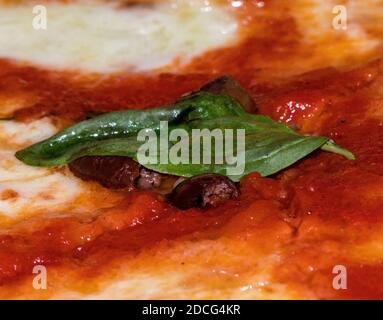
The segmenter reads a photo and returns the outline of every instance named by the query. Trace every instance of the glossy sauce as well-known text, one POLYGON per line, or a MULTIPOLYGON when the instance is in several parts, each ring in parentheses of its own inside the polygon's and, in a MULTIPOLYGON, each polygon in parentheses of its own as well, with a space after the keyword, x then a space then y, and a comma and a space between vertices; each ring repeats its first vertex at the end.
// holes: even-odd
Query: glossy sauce
MULTIPOLYGON (((77 266, 76 274, 69 278, 74 284, 78 278, 91 280, 102 273, 114 260, 129 259, 156 248, 162 242, 181 243, 186 239, 197 242, 208 239, 219 242, 239 239, 250 248, 254 247, 254 255, 248 257, 249 261, 256 261, 260 250, 279 253, 280 259, 272 268, 272 281, 284 283, 302 298, 383 298, 383 254, 379 251, 368 251, 370 241, 381 241, 378 235, 383 226, 383 115, 379 110, 383 94, 382 63, 378 61, 356 68, 352 71, 340 71, 330 68, 291 78, 273 79, 277 75, 287 76, 295 72, 288 70, 288 62, 298 60, 309 48, 300 45, 298 31, 290 17, 277 14, 267 19, 259 14, 260 7, 257 1, 249 1, 239 16, 246 17, 244 30, 245 40, 236 47, 214 51, 196 59, 177 73, 112 75, 112 76, 64 74, 15 64, 4 60, 0 62, 0 91, 23 95, 27 92, 32 96, 30 105, 15 111, 16 118, 25 121, 44 116, 56 116, 69 122, 85 118, 89 111, 101 112, 129 108, 147 108, 171 102, 186 92, 193 90, 217 75, 231 73, 251 92, 261 112, 295 127, 303 133, 327 135, 356 154, 357 161, 348 161, 339 156, 319 151, 294 166, 271 178, 261 178, 256 172, 242 180, 240 200, 230 201, 222 207, 205 211, 193 209, 185 213, 174 209, 156 194, 145 192, 129 193, 124 201, 114 207, 101 210, 94 217, 89 219, 72 216, 27 221, 12 227, 0 236, 0 284, 7 292, 28 276, 33 265, 42 264, 67 269, 77 266), (332 289, 332 267, 341 264, 348 268, 348 290, 339 291, 332 289), (247 35, 255 24, 257 18, 257 27, 265 28, 263 37, 247 35), (279 70, 279 74, 272 74, 266 69, 271 66, 279 70), (282 58, 285 69, 278 65, 282 58)), ((265 1, 273 13, 275 2, 265 1)), ((205 279, 206 287, 212 286, 209 279, 205 279)), ((150 257, 143 260, 150 264, 150 257)))

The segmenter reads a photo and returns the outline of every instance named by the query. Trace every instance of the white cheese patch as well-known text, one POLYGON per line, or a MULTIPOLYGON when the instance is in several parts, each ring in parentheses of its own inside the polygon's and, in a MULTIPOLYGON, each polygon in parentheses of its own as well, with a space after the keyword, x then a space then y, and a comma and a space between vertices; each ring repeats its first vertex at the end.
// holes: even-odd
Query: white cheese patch
POLYGON ((32 167, 24 164, 15 157, 14 155, 16 151, 34 143, 42 140, 54 134, 57 130, 48 117, 43 119, 34 121, 29 123, 25 123, 14 121, 0 121, 0 186, 2 182, 36 178, 50 174, 50 170, 46 168, 32 167))
POLYGON ((45 168, 27 166, 17 159, 16 159, 14 155, 16 150, 0 150, 0 186, 5 182, 10 181, 23 180, 27 180, 41 177, 49 174, 48 170, 45 168))
POLYGON ((53 172, 45 176, 36 177, 31 179, 0 182, 0 214, 13 218, 15 218, 20 214, 27 214, 41 212, 46 214, 59 212, 70 205, 71 200, 75 199, 81 191, 81 182, 77 179, 71 176, 66 176, 59 172, 53 172))
MULTIPOLYGON (((123 8, 98 2, 97 1, 65 4, 53 3, 45 3, 47 15, 47 29, 34 29, 33 20, 39 13, 33 14, 33 4, 28 4, 2 7, 0 11, 0 44, 0 57, 11 58, 38 64, 57 69, 79 69, 95 72, 112 72, 126 69, 135 70, 147 70, 165 66, 179 59, 181 63, 207 50, 226 45, 235 39, 237 24, 235 17, 222 6, 214 5, 202 0, 192 1, 173 1, 149 5, 136 5, 123 8)), ((36 18, 37 26, 40 20, 36 18)))
POLYGON ((49 137, 58 131, 55 126, 49 118, 43 118, 38 120, 27 123, 5 120, 0 120, 0 137, 1 147, 5 144, 15 146, 26 146, 30 144, 38 142, 49 137))
POLYGON ((19 215, 32 214, 45 211, 52 213, 61 211, 65 208, 82 192, 86 192, 81 181, 71 175, 65 175, 65 173, 47 168, 27 166, 13 156, 17 150, 44 139, 58 131, 49 118, 45 118, 28 123, 23 123, 15 121, 0 121, 0 215, 6 216, 10 218, 18 218, 19 215))

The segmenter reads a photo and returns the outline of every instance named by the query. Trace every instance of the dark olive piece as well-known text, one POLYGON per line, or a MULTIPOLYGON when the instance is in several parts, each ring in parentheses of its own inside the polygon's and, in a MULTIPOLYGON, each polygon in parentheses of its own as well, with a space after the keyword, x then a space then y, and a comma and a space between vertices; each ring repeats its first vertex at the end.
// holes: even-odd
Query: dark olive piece
POLYGON ((180 178, 178 177, 159 173, 145 168, 131 158, 118 156, 86 156, 73 161, 69 165, 70 170, 78 177, 84 180, 91 180, 96 181, 105 187, 114 189, 131 188, 136 188, 140 190, 155 190, 162 194, 167 194, 173 189, 174 183, 180 178))
POLYGON ((69 165, 70 170, 78 177, 84 180, 93 180, 98 182, 105 187, 116 189, 129 187, 133 187, 136 179, 139 177, 140 171, 140 164, 128 157, 112 156, 86 156, 72 161, 69 165))
POLYGON ((210 207, 216 207, 228 200, 239 196, 239 189, 235 183, 225 176, 217 174, 204 174, 202 175, 195 176, 184 181, 177 185, 168 197, 169 202, 174 206, 182 210, 189 209, 195 207, 203 208, 210 207))

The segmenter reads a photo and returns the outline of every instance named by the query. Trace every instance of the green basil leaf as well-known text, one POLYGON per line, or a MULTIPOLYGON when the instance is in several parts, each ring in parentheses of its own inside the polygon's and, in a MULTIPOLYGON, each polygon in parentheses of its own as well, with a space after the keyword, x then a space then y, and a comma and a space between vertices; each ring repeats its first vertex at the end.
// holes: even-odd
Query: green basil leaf
MULTIPOLYGON (((178 163, 176 164, 170 163, 166 164, 160 163, 158 153, 157 158, 153 159, 154 164, 144 164, 144 166, 158 172, 175 175, 189 177, 199 174, 208 173, 216 173, 225 175, 229 177, 234 181, 238 181, 246 174, 257 171, 263 176, 267 176, 275 173, 291 165, 306 156, 326 143, 329 138, 316 136, 303 136, 296 133, 289 128, 281 124, 274 122, 267 125, 257 122, 259 116, 254 116, 254 120, 239 118, 236 126, 234 121, 232 128, 245 128, 245 146, 244 155, 245 165, 244 170, 236 174, 232 174, 228 173, 228 168, 233 168, 233 165, 226 161, 221 164, 214 162, 214 159, 226 159, 233 156, 238 158, 239 154, 236 154, 237 141, 234 133, 233 147, 234 153, 228 153, 227 150, 215 150, 216 138, 209 149, 211 158, 211 164, 204 164, 201 158, 200 164, 192 164, 191 156, 187 164, 178 163)), ((222 118, 210 121, 199 121, 192 123, 191 128, 207 128, 211 130, 215 128, 225 129, 229 127, 230 120, 222 118), (217 127, 211 124, 215 122, 220 125, 217 127)), ((192 155, 192 150, 195 145, 188 140, 184 142, 189 148, 189 155, 192 155)), ((222 141, 218 141, 218 145, 225 145, 224 137, 222 134, 222 141)), ((200 149, 202 158, 203 152, 202 139, 201 138, 200 149)), ((173 145, 171 143, 165 153, 168 154, 173 145)), ((136 157, 137 152, 133 152, 130 156, 136 157)))
POLYGON ((229 176, 233 181, 239 181, 241 177, 251 172, 256 171, 265 176, 275 173, 287 167, 319 148, 342 155, 350 159, 354 158, 353 154, 337 145, 326 137, 300 135, 284 124, 277 122, 266 116, 247 114, 237 102, 228 96, 214 94, 206 92, 200 92, 184 98, 173 105, 156 109, 144 110, 131 110, 109 113, 81 122, 62 131, 50 138, 27 148, 16 153, 17 158, 28 164, 38 166, 52 166, 63 165, 83 156, 126 156, 138 160, 138 153, 143 142, 137 141, 137 133, 142 129, 156 133, 160 130, 160 121, 167 121, 169 125, 169 132, 173 129, 185 129, 189 137, 181 141, 173 142, 168 141, 168 146, 161 150, 160 138, 154 142, 157 151, 144 166, 158 172, 187 177, 205 173, 217 173, 229 176), (234 130, 232 149, 215 150, 215 145, 225 145, 225 135, 217 136, 208 148, 211 162, 205 163, 201 160, 198 164, 193 164, 191 156, 195 147, 201 148, 201 157, 205 151, 202 139, 191 144, 190 138, 194 129, 222 130, 229 129, 234 130), (161 152, 167 156, 175 144, 183 144, 189 151, 190 156, 185 163, 166 163, 160 161, 161 152), (235 135, 236 129, 245 129, 245 147, 234 155, 240 142, 235 135), (239 156, 244 157, 244 168, 238 172, 231 170, 236 165, 234 160, 239 156))
MULTIPOLYGON (((145 163, 144 166, 157 172, 187 177, 205 173, 216 173, 229 176, 234 181, 239 181, 241 177, 251 172, 257 171, 263 176, 267 176, 277 172, 289 166, 320 147, 329 140, 329 138, 313 136, 302 136, 297 134, 275 130, 253 132, 249 130, 246 135, 245 154, 245 168, 241 173, 231 175, 227 173, 227 169, 233 166, 225 162, 221 164, 213 163, 216 156, 224 158, 227 156, 226 149, 221 155, 221 150, 215 150, 213 142, 210 151, 212 162, 211 164, 204 164, 202 160, 197 164, 192 164, 191 156, 187 164, 175 164, 171 163, 165 164, 160 163, 160 148, 157 144, 158 153, 151 159, 156 164, 149 164, 145 163)), ((142 142, 138 142, 135 136, 124 138, 107 140, 96 143, 88 144, 71 156, 73 159, 84 156, 101 155, 126 156, 137 160, 137 154, 142 142)), ((189 155, 191 155, 193 146, 189 141, 183 141, 189 147, 189 155)), ((174 143, 169 143, 169 149, 163 150, 164 154, 168 154, 174 143)), ((201 139, 201 158, 204 152, 201 139)), ((236 150, 236 141, 234 138, 234 144, 233 149, 236 150)), ((220 142, 224 145, 224 139, 220 142)))
POLYGON ((241 106, 234 100, 227 96, 214 94, 206 92, 200 92, 184 99, 170 106, 146 110, 130 110, 106 113, 91 119, 81 122, 62 131, 48 139, 17 152, 16 157, 27 164, 35 166, 54 166, 63 165, 73 160, 73 154, 75 154, 84 146, 93 141, 100 141, 134 135, 141 130, 148 128, 155 130, 159 130, 160 121, 167 121, 171 124, 176 123, 204 118, 243 114, 244 112, 241 106))
POLYGON ((91 142, 132 135, 136 133, 141 129, 159 126, 159 121, 167 121, 172 122, 180 118, 185 109, 183 108, 159 108, 145 111, 132 110, 108 113, 79 123, 62 131, 48 139, 17 152, 16 157, 27 164, 37 166, 54 166, 66 164, 71 159, 68 155, 87 143, 91 142))

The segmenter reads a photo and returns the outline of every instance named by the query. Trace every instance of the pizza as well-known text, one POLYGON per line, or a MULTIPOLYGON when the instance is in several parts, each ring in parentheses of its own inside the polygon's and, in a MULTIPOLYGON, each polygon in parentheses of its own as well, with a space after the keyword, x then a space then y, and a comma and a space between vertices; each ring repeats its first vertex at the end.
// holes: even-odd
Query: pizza
POLYGON ((2 0, 0 4, 0 260, 0 299, 383 299, 383 75, 383 1, 281 0, 180 0, 62 1, 2 0), (135 135, 139 129, 157 131, 160 120, 188 133, 196 129, 246 129, 246 148, 250 146, 243 172, 224 174, 225 164, 141 163, 138 159, 135 135))

